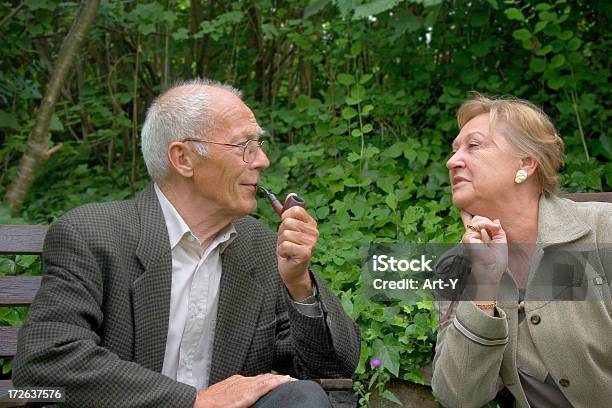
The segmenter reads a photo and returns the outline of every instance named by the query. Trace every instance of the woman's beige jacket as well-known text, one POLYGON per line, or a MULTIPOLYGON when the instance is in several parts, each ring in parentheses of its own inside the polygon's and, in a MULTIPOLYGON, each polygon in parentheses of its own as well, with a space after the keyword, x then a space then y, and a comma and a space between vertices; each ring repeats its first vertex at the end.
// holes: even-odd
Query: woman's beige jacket
MULTIPOLYGON (((548 372, 562 392, 575 408, 612 407, 612 203, 578 203, 555 197, 549 198, 541 197, 539 205, 538 247, 535 252, 525 298, 525 319, 536 351, 548 372), (543 267, 542 258, 551 251, 579 253, 586 258, 582 282, 572 282, 587 292, 585 301, 550 300, 534 295, 538 285, 533 282, 546 282, 550 268, 543 267)), ((481 311, 470 301, 438 302, 437 306, 440 318, 432 383, 433 391, 445 407, 479 407, 493 399, 505 385, 513 395, 517 406, 530 407, 520 384, 517 369, 517 341, 518 319, 518 289, 507 271, 503 276, 498 293, 498 317, 491 317, 481 311)))

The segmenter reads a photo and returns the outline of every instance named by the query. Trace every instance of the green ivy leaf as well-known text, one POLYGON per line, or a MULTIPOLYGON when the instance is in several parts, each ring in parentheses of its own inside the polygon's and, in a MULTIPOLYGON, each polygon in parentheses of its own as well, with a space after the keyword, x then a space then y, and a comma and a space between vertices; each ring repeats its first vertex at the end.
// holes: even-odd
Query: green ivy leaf
POLYGON ((50 132, 51 131, 63 131, 64 129, 64 127, 62 123, 57 116, 57 115, 54 114, 51 119, 49 127, 50 132))
POLYGON ((547 11, 551 9, 552 7, 550 4, 546 3, 541 3, 537 5, 536 4, 535 10, 538 11, 547 11))
POLYGON ((552 22, 555 22, 558 18, 557 14, 555 12, 543 11, 539 13, 539 16, 540 20, 552 22))
POLYGON ((373 111, 374 107, 373 105, 369 104, 367 105, 365 105, 362 109, 362 116, 366 116, 370 114, 373 111))
POLYGON ((504 11, 504 12, 508 18, 508 19, 523 22, 525 21, 525 18, 523 14, 519 9, 515 8, 509 8, 504 11))
POLYGON ((150 34, 154 32, 155 32, 155 28, 154 24, 150 23, 151 24, 141 24, 138 26, 138 30, 141 34, 146 35, 150 34))
POLYGON ((533 59, 532 59, 529 66, 532 71, 537 72, 539 73, 544 71, 546 66, 546 63, 544 59, 539 58, 535 58, 533 59))
POLYGON ((377 147, 373 146, 368 146, 368 147, 364 149, 364 157, 366 158, 370 158, 376 156, 380 154, 380 150, 377 147))
POLYGON ((343 73, 342 73, 337 76, 337 78, 338 82, 343 85, 349 86, 355 83, 355 80, 353 76, 349 74, 343 73))
POLYGON ((350 107, 347 107, 342 110, 342 117, 347 120, 349 120, 353 118, 358 115, 358 113, 354 108, 350 107))
POLYGON ((0 258, 0 276, 10 276, 15 274, 16 272, 16 265, 14 261, 10 259, 6 258, 0 258))
POLYGON ((330 2, 330 0, 312 0, 304 9, 304 14, 302 18, 307 19, 323 10, 330 2))
POLYGON ((32 11, 41 9, 50 10, 50 11, 54 10, 57 6, 53 1, 49 0, 26 0, 25 3, 32 11))
POLYGON ((487 0, 487 1, 494 10, 498 10, 499 8, 498 1, 496 0, 487 0))
POLYGON ((577 38, 572 38, 567 44, 567 49, 571 51, 575 51, 579 49, 581 44, 581 40, 577 38))
POLYGON ((385 199, 385 202, 394 212, 397 208, 398 201, 396 196, 392 193, 391 193, 387 195, 385 199))
POLYGON ((357 105, 363 101, 361 99, 353 98, 355 97, 348 95, 345 99, 346 104, 351 105, 357 105))
POLYGON ((370 81, 373 77, 373 75, 371 74, 365 74, 363 75, 362 75, 359 81, 359 83, 363 85, 370 81))
POLYGON ((355 162, 361 159, 360 155, 354 152, 350 152, 348 155, 347 160, 350 162, 355 162))
POLYGON ((538 48, 537 52, 535 53, 539 56, 543 56, 553 51, 553 47, 550 44, 543 47, 538 48))
POLYGON ((554 77, 550 79, 547 81, 547 85, 553 90, 557 90, 563 87, 566 83, 565 77, 559 76, 558 77, 554 77))
POLYGON ((387 389, 385 389, 381 395, 383 398, 388 400, 392 402, 401 406, 403 406, 402 402, 389 390, 387 389))
POLYGON ((551 67, 556 69, 562 67, 565 63, 565 56, 561 54, 558 54, 553 57, 551 61, 551 67))
POLYGON ((355 20, 367 17, 374 16, 390 9, 394 7, 398 2, 398 0, 374 0, 374 1, 364 4, 357 6, 354 11, 353 19, 355 20))
POLYGON ((185 40, 189 38, 189 31, 185 28, 179 28, 176 32, 172 33, 172 36, 174 40, 185 40))
POLYGON ((529 40, 531 37, 532 36, 530 32, 526 29, 517 29, 519 30, 515 30, 512 34, 513 38, 524 41, 525 40, 529 40))
POLYGON ((327 218, 327 217, 330 213, 330 210, 328 206, 322 206, 324 207, 319 207, 316 212, 317 218, 320 220, 327 218))
POLYGON ((538 21, 540 22, 536 23, 534 30, 534 34, 535 34, 541 31, 547 26, 549 22, 547 21, 538 21))
POLYGON ((354 41, 350 48, 350 54, 353 58, 358 56, 361 53, 362 49, 362 44, 360 40, 354 41))
POLYGON ((399 374, 399 352, 398 348, 390 345, 386 345, 382 340, 376 339, 373 346, 373 352, 375 356, 381 359, 382 363, 382 367, 387 369, 391 373, 397 377, 399 374))
POLYGON ((0 128, 8 128, 16 130, 20 130, 20 126, 17 120, 17 116, 14 113, 10 112, 6 112, 2 110, 0 110, 0 128))
POLYGON ((358 84, 354 85, 351 89, 351 95, 352 97, 361 101, 365 97, 366 93, 365 89, 362 85, 358 84))
POLYGON ((396 142, 391 146, 383 151, 382 153, 383 157, 396 158, 402 155, 404 151, 405 146, 405 142, 396 142))

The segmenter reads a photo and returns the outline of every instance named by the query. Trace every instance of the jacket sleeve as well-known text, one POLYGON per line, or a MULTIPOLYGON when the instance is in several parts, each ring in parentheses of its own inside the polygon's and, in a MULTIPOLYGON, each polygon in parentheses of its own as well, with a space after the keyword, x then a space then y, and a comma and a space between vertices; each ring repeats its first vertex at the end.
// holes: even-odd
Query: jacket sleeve
POLYGON ((495 398, 496 394, 502 387, 502 381, 499 374, 503 356, 508 339, 508 325, 504 311, 497 307, 498 318, 483 313, 472 301, 462 301, 456 302, 438 301, 436 307, 440 321, 433 365, 432 389, 434 394, 445 407, 479 407, 495 398))
POLYGON ((297 310, 291 298, 284 287, 277 306, 280 310, 280 315, 274 353, 274 366, 276 370, 292 374, 302 379, 311 378, 351 378, 359 362, 360 352, 360 336, 358 327, 345 313, 337 298, 326 286, 322 279, 313 274, 323 315, 319 317, 309 317, 297 310))
POLYGON ((193 407, 196 395, 195 388, 175 381, 163 375, 121 358, 102 345, 99 333, 104 322, 102 309, 103 295, 103 277, 91 250, 77 230, 67 221, 59 220, 50 227, 46 237, 43 257, 45 272, 41 287, 30 309, 27 320, 19 334, 17 353, 13 365, 13 382, 18 387, 63 387, 65 391, 65 406, 70 407, 94 406, 99 407, 133 407, 156 406, 193 407))

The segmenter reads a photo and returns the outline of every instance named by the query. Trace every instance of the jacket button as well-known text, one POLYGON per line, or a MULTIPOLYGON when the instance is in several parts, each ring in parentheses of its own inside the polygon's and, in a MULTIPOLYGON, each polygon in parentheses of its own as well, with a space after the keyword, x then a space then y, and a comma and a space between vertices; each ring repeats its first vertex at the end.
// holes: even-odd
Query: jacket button
POLYGON ((536 325, 540 323, 541 319, 539 315, 537 314, 533 314, 530 319, 532 323, 532 324, 536 325))
POLYGON ((570 383, 568 379, 563 378, 559 380, 559 385, 563 387, 569 387, 570 383))

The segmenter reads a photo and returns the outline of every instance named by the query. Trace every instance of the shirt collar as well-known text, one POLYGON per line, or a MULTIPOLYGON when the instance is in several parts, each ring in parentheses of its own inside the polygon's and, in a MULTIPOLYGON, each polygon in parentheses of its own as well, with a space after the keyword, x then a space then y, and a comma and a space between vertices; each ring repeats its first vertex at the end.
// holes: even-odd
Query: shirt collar
MULTIPOLYGON (((162 211, 168 231, 171 251, 182 241, 185 236, 193 237, 199 248, 200 243, 176 209, 163 193, 156 183, 154 189, 161 207, 162 211)), ((217 235, 211 244, 209 248, 212 249, 218 246, 221 254, 225 249, 234 239, 237 233, 235 226, 231 223, 217 235)))

